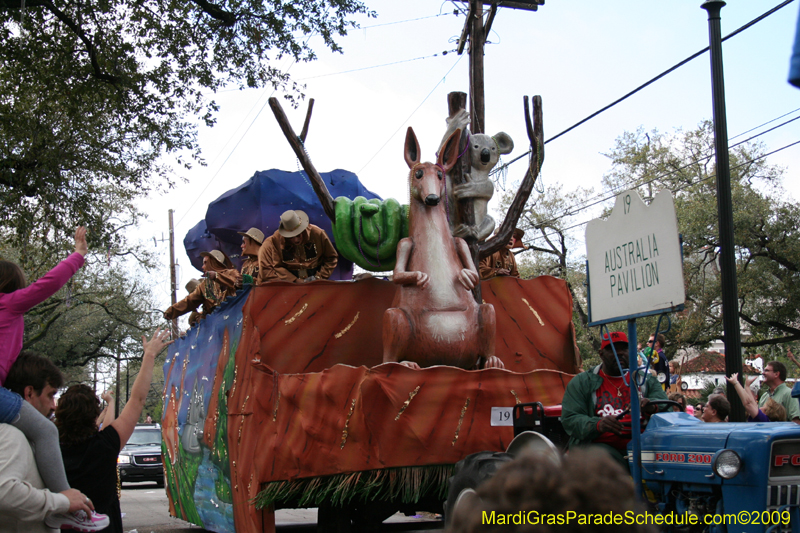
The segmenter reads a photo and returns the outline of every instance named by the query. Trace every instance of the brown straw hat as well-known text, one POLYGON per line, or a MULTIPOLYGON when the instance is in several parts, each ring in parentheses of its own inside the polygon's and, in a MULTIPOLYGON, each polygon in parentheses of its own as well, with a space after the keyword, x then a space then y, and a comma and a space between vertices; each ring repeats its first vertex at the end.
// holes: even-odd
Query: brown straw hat
POLYGON ((213 250, 210 252, 201 252, 200 255, 202 257, 209 256, 215 260, 221 265, 226 268, 233 268, 233 265, 230 259, 224 253, 219 250, 213 250))
POLYGON ((238 234, 243 236, 247 236, 260 245, 263 243, 265 237, 262 231, 257 228, 253 227, 245 232, 237 232, 238 234))
POLYGON ((515 240, 515 244, 511 247, 515 249, 517 248, 528 249, 528 246, 524 244, 522 240, 524 236, 524 231, 519 228, 515 228, 512 236, 515 240))
POLYGON ((303 210, 288 210, 281 215, 281 222, 278 230, 280 235, 286 238, 291 238, 296 236, 303 232, 308 227, 309 223, 308 215, 303 210))

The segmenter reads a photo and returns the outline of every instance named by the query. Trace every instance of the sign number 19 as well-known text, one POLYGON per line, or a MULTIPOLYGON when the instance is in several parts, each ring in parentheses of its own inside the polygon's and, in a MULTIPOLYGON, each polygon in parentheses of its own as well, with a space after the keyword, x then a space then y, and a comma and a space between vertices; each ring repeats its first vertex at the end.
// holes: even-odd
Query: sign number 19
POLYGON ((491 426, 513 426, 513 419, 512 414, 513 408, 509 407, 492 407, 491 414, 491 426))
POLYGON ((623 199, 624 205, 624 214, 627 214, 626 215, 630 212, 631 202, 631 195, 627 193, 623 199))

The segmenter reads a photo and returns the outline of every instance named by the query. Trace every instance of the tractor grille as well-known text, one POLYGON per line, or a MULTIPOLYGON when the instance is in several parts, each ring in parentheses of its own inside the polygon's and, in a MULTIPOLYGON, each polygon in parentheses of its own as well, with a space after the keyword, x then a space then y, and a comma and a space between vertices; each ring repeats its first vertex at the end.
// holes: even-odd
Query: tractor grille
MULTIPOLYGON (((767 511, 777 511, 784 505, 800 506, 800 485, 776 485, 767 487, 767 511)), ((788 533, 792 531, 792 524, 787 525, 782 525, 771 530, 774 532, 788 533)))

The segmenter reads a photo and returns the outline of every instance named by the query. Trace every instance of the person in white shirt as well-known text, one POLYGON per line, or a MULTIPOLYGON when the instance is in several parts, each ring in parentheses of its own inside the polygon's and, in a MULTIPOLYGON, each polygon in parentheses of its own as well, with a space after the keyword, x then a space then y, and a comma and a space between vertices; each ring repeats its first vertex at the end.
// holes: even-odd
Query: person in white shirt
POLYGON ((56 531, 47 527, 44 522, 47 515, 53 513, 66 513, 81 510, 88 513, 91 509, 87 503, 87 497, 77 489, 69 489, 61 493, 53 493, 47 490, 38 472, 30 445, 22 432, 10 424, 0 424, 0 533, 35 533, 56 531))

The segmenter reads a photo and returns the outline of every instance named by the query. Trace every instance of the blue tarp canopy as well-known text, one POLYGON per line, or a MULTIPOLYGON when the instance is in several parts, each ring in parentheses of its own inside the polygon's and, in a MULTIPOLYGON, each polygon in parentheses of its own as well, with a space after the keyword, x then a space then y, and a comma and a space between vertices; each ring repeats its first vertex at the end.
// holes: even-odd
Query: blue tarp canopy
MULTIPOLYGON (((308 214, 311 223, 324 229, 333 241, 332 226, 304 172, 290 172, 274 169, 258 172, 245 183, 225 193, 210 203, 204 220, 188 232, 184 241, 187 254, 195 268, 200 269, 202 264, 200 252, 218 248, 230 256, 236 265, 240 265, 240 252, 241 236, 236 233, 254 227, 261 229, 268 238, 278 229, 281 214, 288 209, 303 210, 308 214)), ((343 196, 353 199, 359 195, 369 199, 379 197, 364 187, 354 173, 338 169, 320 174, 333 198, 343 196)), ((340 256, 338 265, 331 279, 351 279, 353 264, 340 256)))

